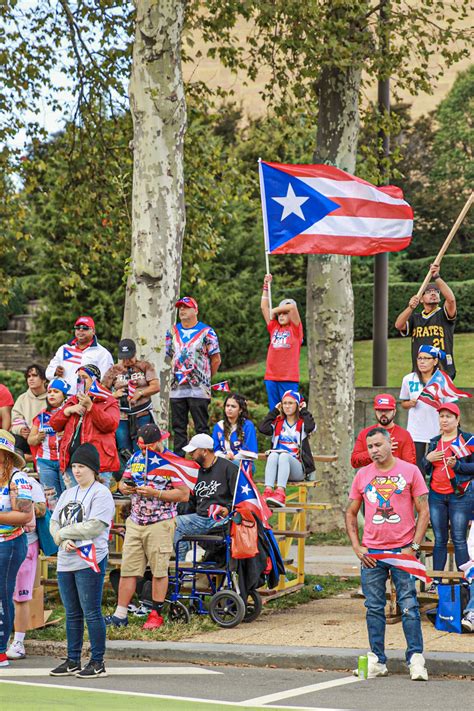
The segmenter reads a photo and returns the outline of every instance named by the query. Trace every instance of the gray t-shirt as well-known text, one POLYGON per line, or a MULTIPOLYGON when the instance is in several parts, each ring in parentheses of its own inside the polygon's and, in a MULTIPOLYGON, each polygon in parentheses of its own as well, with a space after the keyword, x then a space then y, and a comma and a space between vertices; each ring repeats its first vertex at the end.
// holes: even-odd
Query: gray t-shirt
MULTIPOLYGON (((114 501, 109 489, 101 483, 96 481, 86 489, 81 489, 78 485, 64 491, 57 504, 52 515, 52 520, 57 521, 61 528, 70 525, 96 519, 107 524, 107 528, 93 540, 96 550, 96 556, 98 564, 108 555, 108 539, 110 527, 115 513, 114 501)), ((66 552, 59 548, 57 569, 59 573, 79 570, 88 567, 86 562, 80 558, 76 552, 66 552)), ((82 542, 75 540, 76 545, 82 542)))

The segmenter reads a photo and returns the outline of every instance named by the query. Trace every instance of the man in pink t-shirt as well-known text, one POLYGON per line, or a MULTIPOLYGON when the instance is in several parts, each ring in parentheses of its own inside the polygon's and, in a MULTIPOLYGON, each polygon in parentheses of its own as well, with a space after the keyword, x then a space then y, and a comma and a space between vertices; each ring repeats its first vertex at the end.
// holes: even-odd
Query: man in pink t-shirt
POLYGON ((298 391, 300 378, 299 367, 300 352, 303 339, 303 327, 296 303, 293 299, 283 299, 278 306, 270 310, 269 299, 269 286, 272 280, 272 274, 266 274, 264 281, 261 302, 261 311, 266 323, 270 339, 267 355, 266 368, 264 379, 268 398, 269 410, 273 409, 282 399, 284 393, 289 390, 298 391))
POLYGON ((354 551, 361 562, 361 582, 365 599, 367 627, 371 652, 368 653, 370 678, 387 675, 385 648, 385 626, 386 582, 390 573, 396 589, 397 599, 402 615, 403 629, 407 643, 406 660, 409 666, 411 680, 427 680, 428 676, 423 655, 423 643, 419 610, 414 579, 410 574, 385 562, 370 557, 371 553, 402 553, 414 556, 418 554, 429 521, 428 492, 423 476, 416 465, 394 457, 392 453, 390 433, 382 427, 374 427, 366 435, 367 449, 372 462, 358 471, 352 483, 346 515, 346 527, 354 551), (365 520, 361 546, 359 538, 357 517, 363 501, 365 508, 365 520), (418 515, 415 522, 414 508, 418 515))

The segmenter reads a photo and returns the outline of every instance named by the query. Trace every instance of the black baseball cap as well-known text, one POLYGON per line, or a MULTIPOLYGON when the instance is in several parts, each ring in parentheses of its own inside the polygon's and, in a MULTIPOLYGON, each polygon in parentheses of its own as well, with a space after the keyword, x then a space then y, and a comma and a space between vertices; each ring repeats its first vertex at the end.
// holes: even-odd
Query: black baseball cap
POLYGON ((125 359, 134 357, 136 354, 136 346, 135 342, 131 339, 123 339, 119 342, 118 349, 118 359, 125 359))
POLYGON ((161 431, 159 427, 154 423, 149 423, 140 427, 137 432, 137 438, 142 439, 145 445, 151 444, 166 439, 170 436, 170 433, 166 431, 161 431))
POLYGON ((440 293, 440 289, 439 288, 436 284, 435 282, 429 282, 425 288, 423 293, 426 293, 427 291, 434 290, 440 293))

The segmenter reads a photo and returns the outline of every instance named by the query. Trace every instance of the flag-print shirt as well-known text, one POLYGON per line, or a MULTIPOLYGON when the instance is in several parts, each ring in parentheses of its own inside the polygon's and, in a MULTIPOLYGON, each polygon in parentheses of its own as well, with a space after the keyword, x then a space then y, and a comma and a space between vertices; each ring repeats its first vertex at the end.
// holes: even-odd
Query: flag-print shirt
MULTIPOLYGON (((131 479, 139 486, 149 486, 157 490, 172 489, 184 484, 179 483, 168 475, 163 475, 163 470, 160 474, 159 461, 159 452, 148 451, 145 455, 140 452, 135 453, 128 462, 122 478, 125 484, 131 479)), ((147 498, 137 493, 131 495, 131 509, 130 518, 136 525, 145 526, 176 517, 177 513, 177 504, 173 502, 165 502, 157 497, 147 498)))
MULTIPOLYGON (((61 495, 52 515, 52 520, 58 522, 61 528, 74 524, 81 523, 95 519, 104 523, 108 526, 93 540, 96 550, 96 559, 99 564, 108 554, 108 542, 110 526, 115 514, 115 504, 109 489, 98 481, 94 481, 87 489, 83 489, 78 485, 65 490, 61 495)), ((58 572, 81 570, 90 567, 75 551, 67 552, 60 548, 57 557, 57 568, 58 572)), ((80 545, 82 541, 75 539, 76 545, 80 545)))
POLYGON ((33 447, 35 457, 52 461, 59 461, 59 445, 62 433, 57 433, 51 426, 49 421, 52 415, 61 408, 57 408, 49 413, 45 408, 34 418, 32 424, 38 428, 38 432, 44 432, 46 436, 42 442, 37 447, 33 447))
POLYGON ((113 359, 109 351, 98 342, 95 335, 86 348, 82 349, 78 347, 76 339, 73 339, 60 347, 46 368, 46 378, 52 380, 58 365, 64 369, 64 374, 62 377, 70 384, 69 396, 75 395, 77 388, 77 371, 80 366, 85 366, 89 364, 93 364, 97 366, 103 376, 113 365, 113 359))
POLYGON ((209 326, 199 321, 194 327, 184 328, 180 322, 174 326, 171 333, 167 332, 166 343, 166 354, 172 363, 172 369, 171 398, 185 398, 190 397, 211 399, 211 366, 210 357, 220 352, 218 338, 214 330, 209 326))
POLYGON ((258 455, 258 448, 256 431, 255 427, 251 421, 246 419, 243 424, 243 434, 242 439, 239 439, 236 425, 233 426, 230 434, 230 438, 226 439, 224 433, 224 420, 217 422, 213 429, 212 435, 214 443, 214 452, 226 455, 231 452, 235 455, 240 454, 240 458, 256 459, 258 455))
POLYGON ((297 421, 291 426, 285 418, 282 426, 281 431, 273 446, 274 450, 280 450, 288 452, 294 457, 299 460, 301 459, 301 443, 307 436, 304 430, 304 424, 300 430, 297 429, 297 421))
MULTIPOLYGON (((17 498, 24 499, 32 501, 31 487, 28 481, 28 476, 19 470, 15 469, 10 482, 6 482, 3 486, 0 486, 0 513, 7 513, 12 511, 12 506, 10 494, 10 487, 14 484, 17 488, 17 498)), ((23 526, 9 525, 0 523, 0 542, 9 541, 23 534, 23 526)))

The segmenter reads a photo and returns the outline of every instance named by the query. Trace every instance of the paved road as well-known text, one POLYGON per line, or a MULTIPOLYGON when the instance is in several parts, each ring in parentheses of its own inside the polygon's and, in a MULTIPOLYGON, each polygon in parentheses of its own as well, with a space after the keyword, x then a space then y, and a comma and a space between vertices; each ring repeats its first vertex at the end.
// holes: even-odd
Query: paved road
MULTIPOLYGON (((107 662, 109 677, 86 681, 74 677, 56 678, 47 675, 47 671, 56 664, 58 660, 42 657, 30 657, 16 663, 9 668, 0 670, 0 681, 12 681, 33 684, 50 684, 61 687, 89 688, 188 699, 190 711, 193 709, 193 700, 210 700, 209 710, 218 702, 237 703, 240 707, 320 709, 363 711, 419 711, 426 708, 432 711, 449 711, 459 707, 460 700, 470 698, 472 680, 448 679, 433 679, 429 683, 411 682, 407 675, 394 675, 387 678, 361 682, 345 673, 255 668, 183 665, 165 665, 112 661, 107 662)), ((108 706, 104 694, 104 710, 108 706)))

